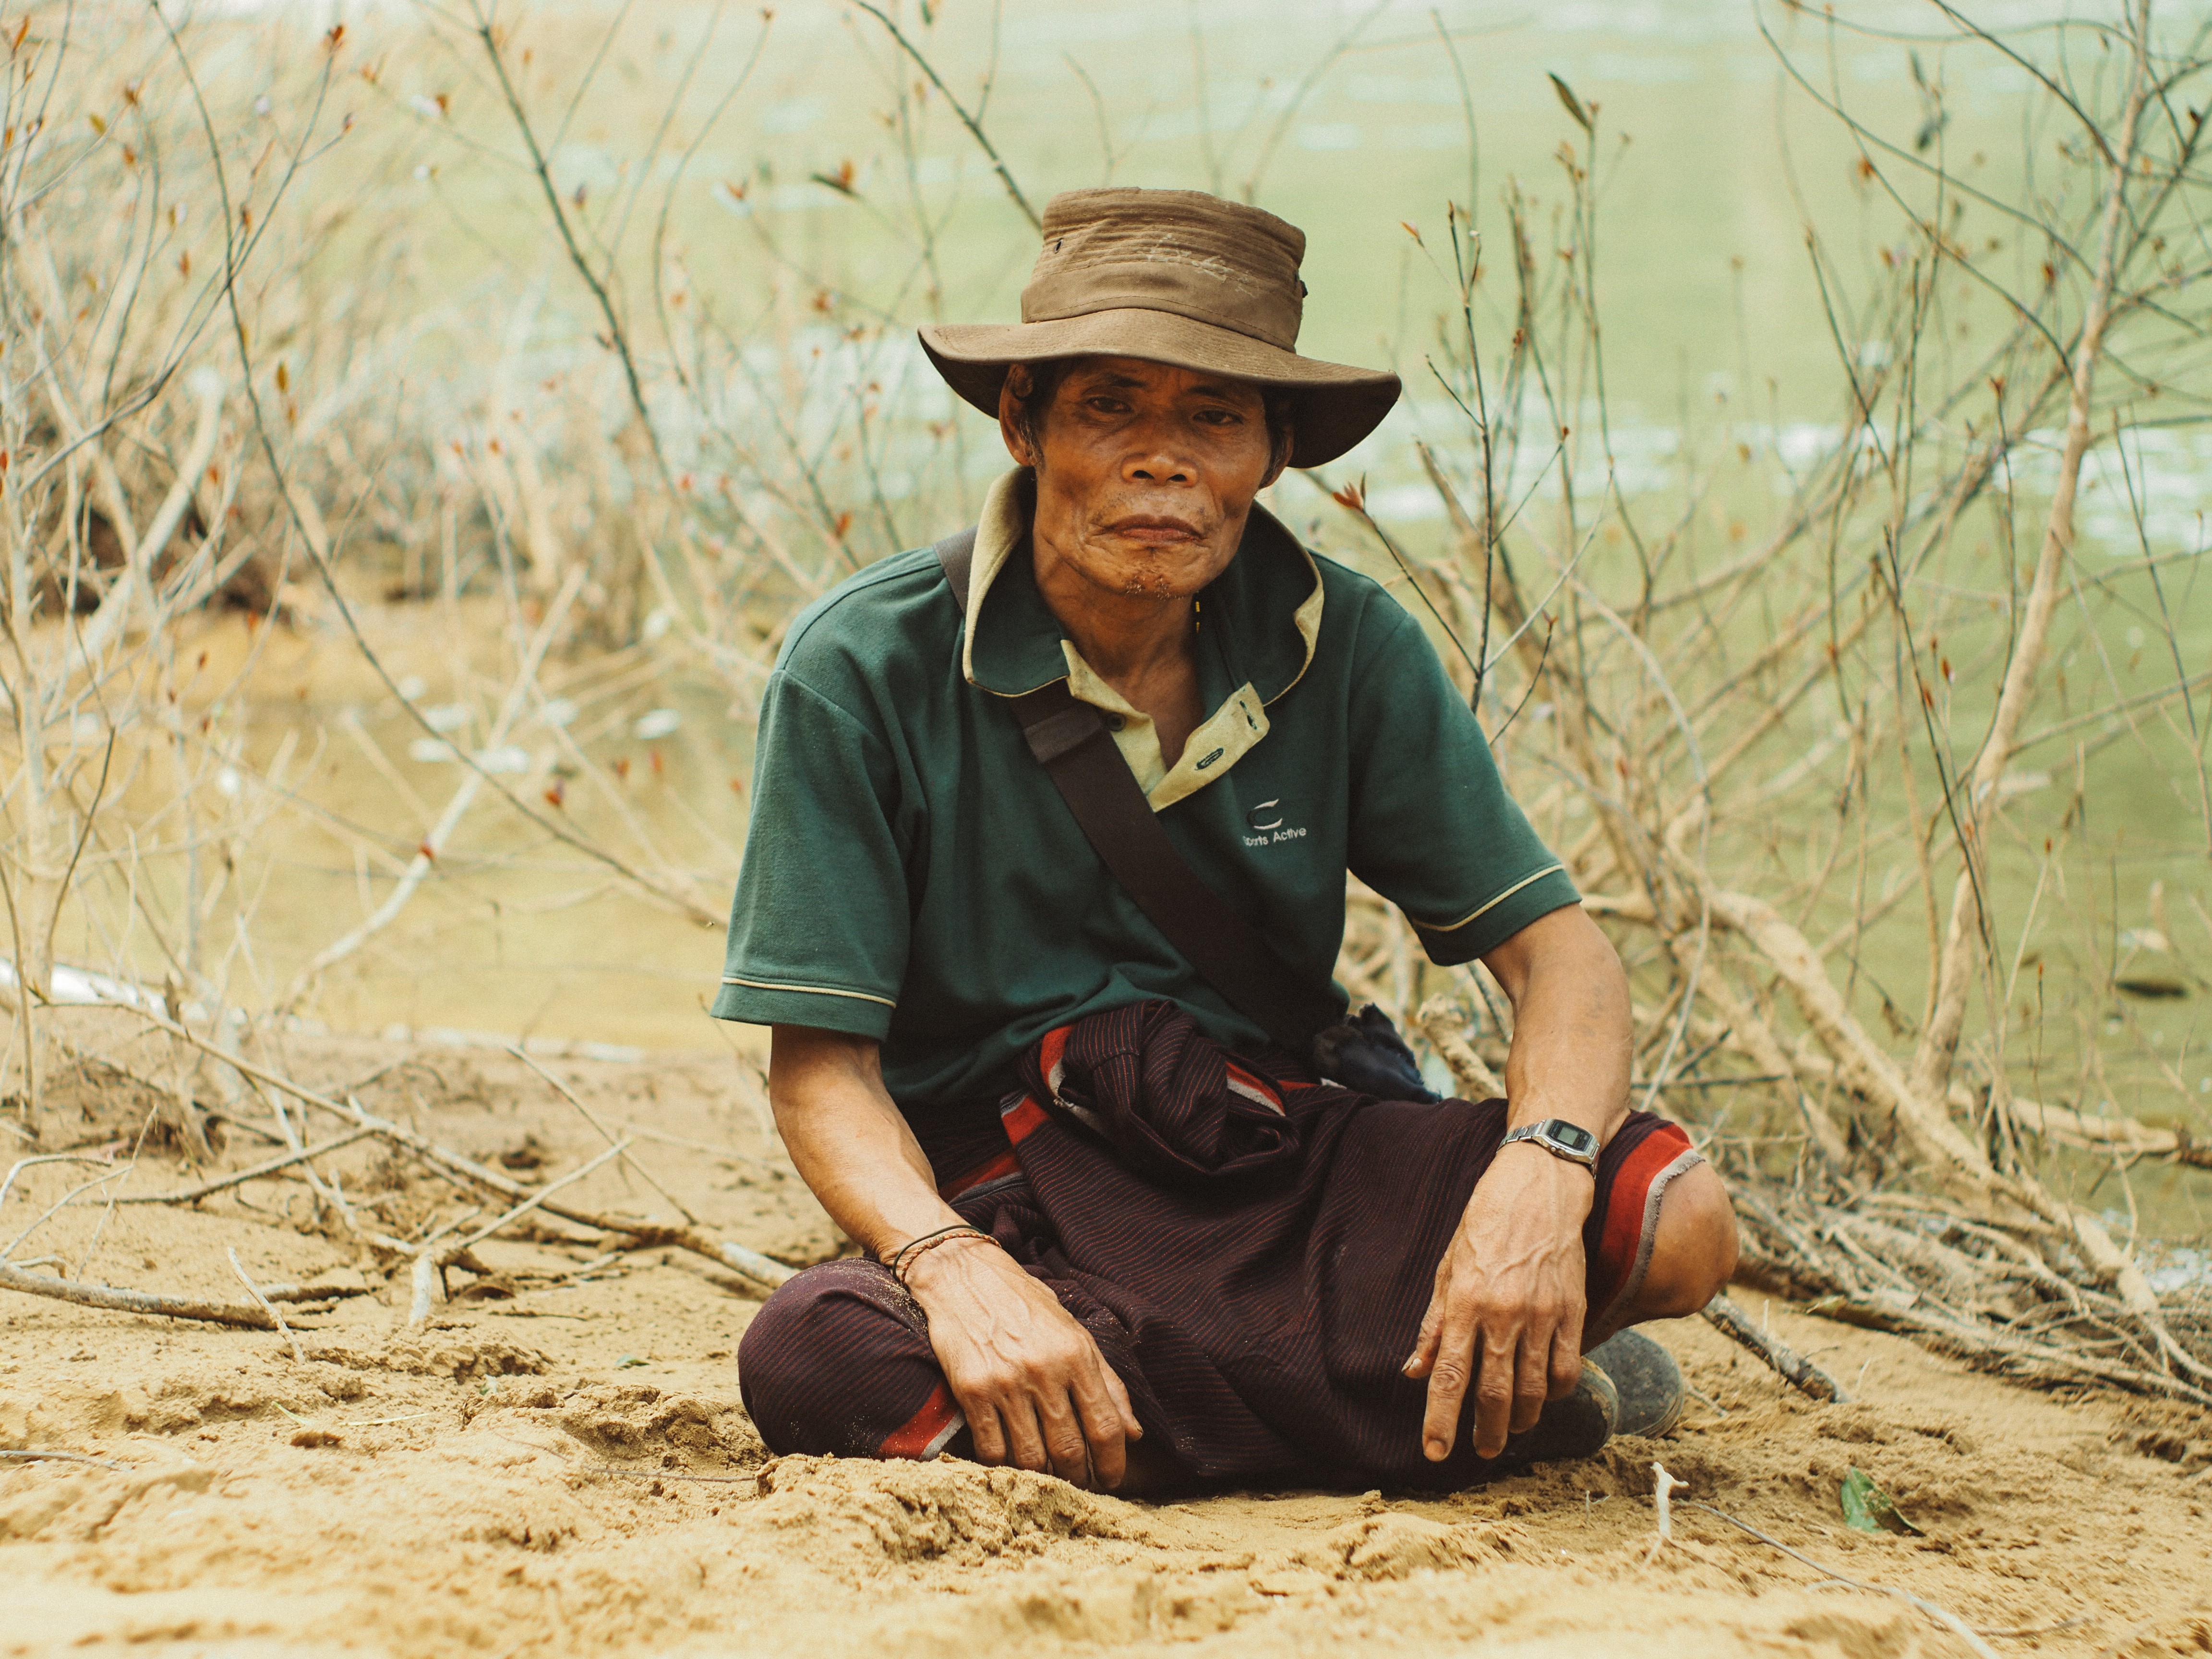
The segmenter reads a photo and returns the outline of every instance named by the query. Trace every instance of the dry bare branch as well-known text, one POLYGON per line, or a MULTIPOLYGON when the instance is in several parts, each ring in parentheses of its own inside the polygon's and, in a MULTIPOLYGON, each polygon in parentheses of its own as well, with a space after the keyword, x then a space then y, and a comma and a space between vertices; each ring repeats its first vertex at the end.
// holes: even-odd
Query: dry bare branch
POLYGON ((258 1305, 226 1304, 117 1288, 27 1272, 0 1262, 0 1287, 84 1306, 257 1329, 276 1329, 274 1315, 258 1305))
POLYGON ((1752 1322, 1724 1292, 1702 1309, 1702 1316, 1721 1333, 1761 1359, 1786 1381, 1813 1397, 1838 1404, 1848 1403, 1848 1398, 1831 1377, 1752 1322))

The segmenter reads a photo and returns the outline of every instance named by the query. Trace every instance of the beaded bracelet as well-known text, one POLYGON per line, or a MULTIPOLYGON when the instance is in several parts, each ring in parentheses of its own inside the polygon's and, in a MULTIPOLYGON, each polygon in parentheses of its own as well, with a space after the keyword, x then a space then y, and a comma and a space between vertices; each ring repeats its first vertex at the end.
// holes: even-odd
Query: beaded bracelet
POLYGON ((889 1255, 884 1262, 902 1285, 908 1283, 908 1273, 912 1262, 932 1249, 960 1238, 975 1238, 995 1243, 991 1234, 960 1223, 920 1236, 889 1255))

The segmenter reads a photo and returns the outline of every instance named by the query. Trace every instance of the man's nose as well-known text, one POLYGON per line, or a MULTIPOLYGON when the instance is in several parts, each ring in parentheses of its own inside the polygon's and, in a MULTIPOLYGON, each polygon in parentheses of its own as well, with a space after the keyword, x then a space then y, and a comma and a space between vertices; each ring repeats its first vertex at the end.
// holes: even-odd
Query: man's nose
POLYGON ((1187 448, 1175 440, 1170 430, 1153 428, 1139 434, 1123 464, 1122 472, 1126 481, 1159 483, 1188 483, 1194 481, 1194 467, 1187 448))

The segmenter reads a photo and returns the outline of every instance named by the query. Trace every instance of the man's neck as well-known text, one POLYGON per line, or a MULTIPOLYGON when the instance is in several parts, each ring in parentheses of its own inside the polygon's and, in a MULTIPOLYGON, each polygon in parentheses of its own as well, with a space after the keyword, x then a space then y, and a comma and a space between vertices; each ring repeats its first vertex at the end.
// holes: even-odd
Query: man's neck
POLYGON ((1092 581, 1071 562, 1057 556, 1046 537, 1032 535, 1033 570, 1038 592, 1088 665, 1124 696, 1143 707, 1138 692, 1162 675, 1186 672, 1195 664, 1194 600, 1190 596, 1132 594, 1113 591, 1092 581))

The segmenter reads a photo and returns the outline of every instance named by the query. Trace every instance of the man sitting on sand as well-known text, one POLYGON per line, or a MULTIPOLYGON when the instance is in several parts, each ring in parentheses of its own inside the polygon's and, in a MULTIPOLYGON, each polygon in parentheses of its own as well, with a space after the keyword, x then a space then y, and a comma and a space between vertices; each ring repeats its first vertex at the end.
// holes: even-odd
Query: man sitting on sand
POLYGON ((1052 201, 1019 325, 925 328, 929 357, 959 395, 995 417, 1017 466, 990 489, 974 534, 876 563, 809 609, 792 625, 762 708, 753 801, 716 1016, 774 1026, 770 1097, 793 1164, 832 1218, 867 1254, 804 1271, 760 1309, 741 1342, 740 1385, 758 1430, 775 1451, 1006 1462, 1102 1489, 1223 1482, 1456 1486, 1539 1458, 1591 1453, 1619 1426, 1663 1427, 1680 1407, 1680 1374, 1631 1324, 1698 1310, 1733 1270, 1735 1225, 1723 1184, 1675 1125, 1628 1109, 1631 1008, 1621 963, 1501 783, 1482 732, 1414 620, 1375 582, 1308 551, 1254 500, 1284 469, 1331 461, 1373 430, 1400 393, 1396 377, 1297 356, 1303 234, 1268 214, 1194 192, 1110 189, 1052 201), (1334 981, 1348 870, 1404 909, 1435 963, 1485 962, 1515 1007, 1505 1102, 1436 1101, 1373 1012, 1349 1020, 1334 981))

